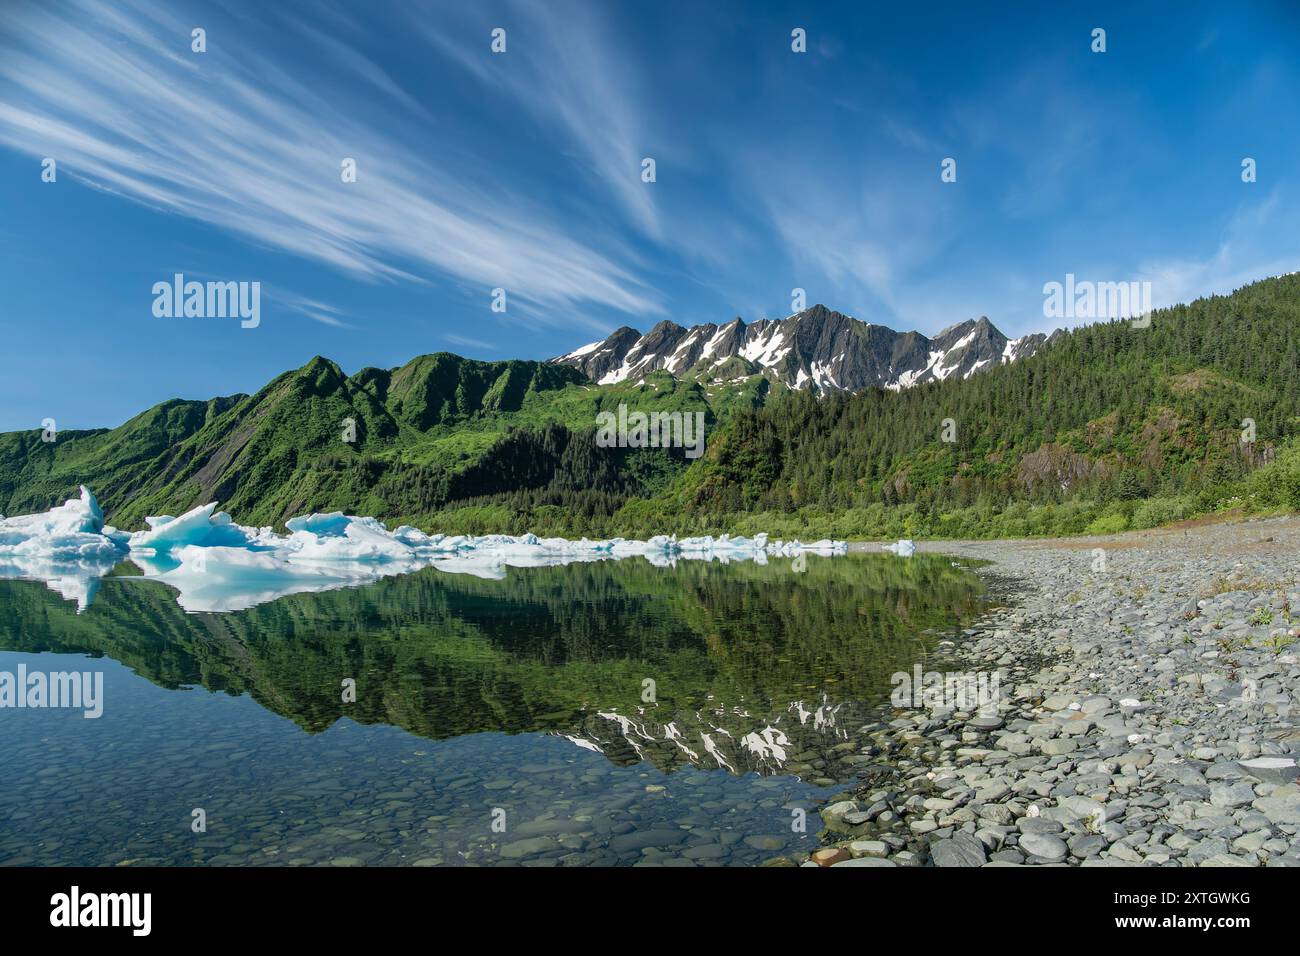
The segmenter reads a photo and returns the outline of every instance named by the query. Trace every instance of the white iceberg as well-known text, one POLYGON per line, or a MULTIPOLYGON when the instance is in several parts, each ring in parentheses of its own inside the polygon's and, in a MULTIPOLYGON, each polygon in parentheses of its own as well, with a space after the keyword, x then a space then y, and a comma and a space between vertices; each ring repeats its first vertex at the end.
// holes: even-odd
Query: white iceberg
POLYGON ((150 530, 137 532, 131 535, 129 545, 131 550, 148 553, 165 554, 186 546, 247 548, 254 544, 257 534, 251 534, 249 529, 236 525, 229 514, 215 511, 216 502, 195 508, 180 517, 166 516, 145 518, 150 530))
POLYGON ((0 516, 0 577, 39 580, 66 599, 76 601, 79 612, 89 606, 103 577, 126 555, 128 535, 104 524, 103 512, 91 491, 82 485, 80 496, 46 512, 7 518, 0 516))
POLYGON ((916 549, 914 541, 907 539, 903 539, 894 544, 888 544, 882 545, 882 550, 890 551, 901 557, 910 557, 914 555, 916 549))
POLYGON ((128 534, 104 525, 104 515, 92 493, 83 486, 81 496, 45 513, 0 519, 0 577, 28 577, 41 580, 85 607, 92 598, 99 579, 127 557, 149 577, 177 588, 179 603, 188 611, 231 611, 250 607, 288 594, 353 586, 428 567, 494 579, 503 578, 507 567, 539 567, 575 562, 641 557, 658 566, 671 566, 678 560, 751 560, 765 564, 768 555, 845 554, 847 543, 825 539, 812 543, 769 541, 767 533, 748 537, 658 535, 646 541, 617 538, 606 540, 543 538, 533 535, 431 535, 406 524, 390 531, 381 520, 338 512, 309 514, 287 520, 288 534, 239 525, 213 502, 180 514, 145 518, 148 529, 128 534))
POLYGON ((7 559, 56 560, 75 562, 114 558, 125 550, 127 535, 104 525, 104 515, 95 497, 87 487, 81 485, 80 496, 46 512, 7 518, 0 516, 0 561, 7 559))

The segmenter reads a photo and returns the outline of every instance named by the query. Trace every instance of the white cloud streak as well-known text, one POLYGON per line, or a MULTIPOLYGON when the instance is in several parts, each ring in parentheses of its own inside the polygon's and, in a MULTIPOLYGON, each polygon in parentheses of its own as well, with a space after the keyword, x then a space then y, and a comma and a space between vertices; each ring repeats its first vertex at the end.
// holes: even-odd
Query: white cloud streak
MULTIPOLYGON (((209 30, 207 54, 190 53, 191 24, 172 12, 129 1, 115 8, 81 1, 55 10, 34 5, 8 16, 0 30, 0 144, 35 157, 56 157, 60 172, 130 199, 230 230, 259 244, 320 262, 370 281, 427 281, 436 274, 487 290, 501 285, 531 315, 554 315, 592 305, 634 313, 663 311, 655 293, 623 265, 595 249, 524 197, 470 186, 382 129, 371 111, 347 108, 348 90, 321 89, 228 35, 209 30), (358 161, 357 183, 340 182, 340 162, 347 156, 358 161)), ((412 103, 385 72, 359 54, 351 55, 344 67, 405 111, 412 103)), ((328 44, 331 40, 313 29, 309 41, 328 44)))
POLYGON ((1290 273, 1300 269, 1300 244, 1290 237, 1279 242, 1278 236, 1289 234, 1283 224, 1294 221, 1296 211, 1293 203, 1286 203, 1280 189, 1276 188, 1256 201, 1241 203, 1224 227, 1213 252, 1201 257, 1189 256, 1152 258, 1139 266, 1137 279, 1151 282, 1153 303, 1157 308, 1190 301, 1203 296, 1228 294, 1236 289, 1265 277, 1290 273))
POLYGON ((474 348, 486 351, 497 351, 497 346, 493 343, 471 337, 454 334, 446 334, 442 337, 452 344, 467 348, 474 348))
POLYGON ((646 112, 639 103, 635 61, 614 56, 621 44, 596 17, 593 4, 553 0, 546 3, 507 3, 509 14, 497 20, 466 8, 454 31, 421 15, 414 24, 434 48, 472 74, 484 86, 505 93, 545 124, 559 129, 565 140, 573 144, 631 221, 642 233, 659 240, 664 234, 653 198, 654 186, 641 181, 641 161, 649 155, 661 160, 670 144, 644 130, 646 112), (506 54, 486 56, 490 29, 508 22, 506 54), (466 36, 480 37, 480 44, 465 43, 466 36))

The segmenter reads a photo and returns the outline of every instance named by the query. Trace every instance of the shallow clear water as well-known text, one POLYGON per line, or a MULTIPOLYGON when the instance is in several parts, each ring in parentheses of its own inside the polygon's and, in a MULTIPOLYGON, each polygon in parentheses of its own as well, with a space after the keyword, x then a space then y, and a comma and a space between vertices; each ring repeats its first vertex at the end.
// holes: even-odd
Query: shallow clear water
POLYGON ((0 671, 103 671, 103 716, 86 720, 79 710, 0 709, 0 864, 535 864, 749 864, 818 845, 818 807, 856 777, 859 727, 880 714, 893 672, 908 669, 928 645, 979 609, 982 591, 978 578, 940 557, 854 556, 807 559, 807 572, 795 573, 788 559, 767 564, 687 562, 659 569, 637 559, 511 570, 505 580, 486 580, 428 570, 354 589, 290 596, 242 612, 186 615, 168 588, 126 573, 108 577, 84 613, 36 581, 0 581, 0 671), (206 814, 206 833, 191 829, 196 807, 206 814), (355 700, 344 700, 344 681, 355 681, 355 700), (792 825, 806 811, 806 830, 792 825))

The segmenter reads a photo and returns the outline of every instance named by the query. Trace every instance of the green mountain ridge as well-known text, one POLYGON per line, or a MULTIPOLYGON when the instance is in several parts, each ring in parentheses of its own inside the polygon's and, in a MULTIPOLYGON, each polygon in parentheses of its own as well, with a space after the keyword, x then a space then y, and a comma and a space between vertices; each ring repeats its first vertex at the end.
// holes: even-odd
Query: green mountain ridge
POLYGON ((303 512, 341 510, 445 531, 584 534, 730 531, 822 536, 1045 534, 1121 530, 1239 506, 1261 509, 1300 507, 1300 276, 1289 274, 1154 313, 1147 329, 1108 321, 1062 333, 1035 355, 961 379, 818 398, 774 384, 737 361, 723 370, 679 379, 657 371, 635 382, 598 386, 573 367, 520 360, 483 363, 440 351, 391 370, 365 368, 350 376, 323 356, 277 377, 253 395, 161 403, 116 428, 61 433, 50 443, 36 430, 0 434, 0 513, 11 514, 49 509, 87 483, 118 527, 139 528, 147 514, 175 514, 214 500, 243 524, 276 524, 303 512), (678 449, 599 447, 596 416, 622 403, 637 411, 705 412, 707 452, 692 462, 678 449))

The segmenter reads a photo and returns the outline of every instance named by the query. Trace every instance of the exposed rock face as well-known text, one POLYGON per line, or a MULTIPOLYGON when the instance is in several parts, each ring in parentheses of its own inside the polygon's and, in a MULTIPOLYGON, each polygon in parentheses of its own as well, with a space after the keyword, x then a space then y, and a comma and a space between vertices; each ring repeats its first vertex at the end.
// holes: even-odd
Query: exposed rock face
POLYGON ((1064 446, 1056 443, 1045 443, 1038 449, 1024 456, 1016 469, 1016 480, 1025 490, 1033 491, 1043 487, 1055 486, 1061 489, 1069 489, 1082 482, 1106 476, 1112 473, 1112 464, 1102 461, 1095 461, 1064 446))
POLYGON ((748 325, 738 318, 724 325, 703 324, 688 329, 666 320, 657 324, 645 335, 625 326, 603 339, 550 361, 578 369, 600 384, 614 384, 662 369, 676 376, 689 374, 709 378, 712 371, 729 378, 761 373, 791 388, 825 391, 857 391, 872 386, 897 389, 954 376, 964 378, 978 371, 1031 355, 1045 345, 1049 338, 1040 332, 1011 341, 984 317, 950 326, 931 339, 917 332, 900 333, 816 305, 783 320, 762 320, 748 325))

